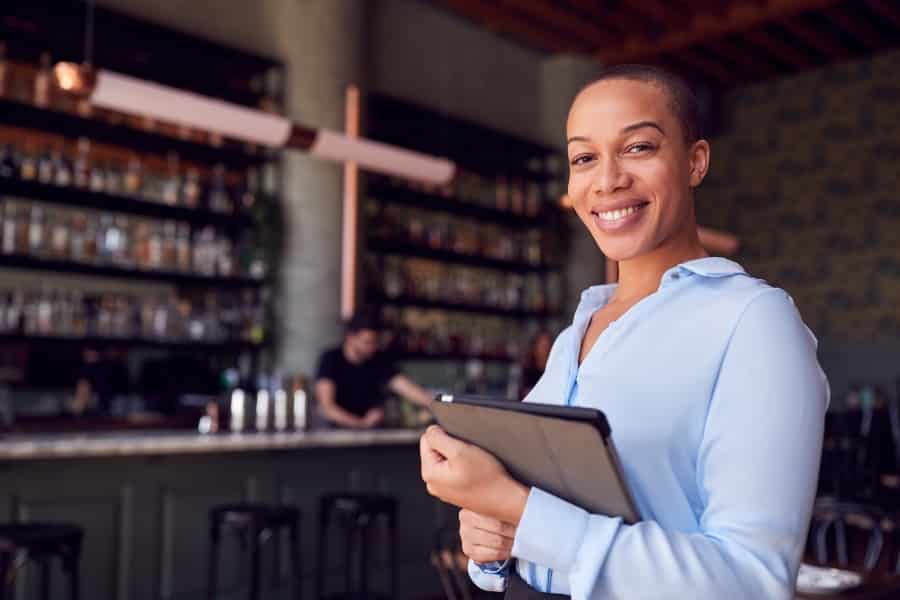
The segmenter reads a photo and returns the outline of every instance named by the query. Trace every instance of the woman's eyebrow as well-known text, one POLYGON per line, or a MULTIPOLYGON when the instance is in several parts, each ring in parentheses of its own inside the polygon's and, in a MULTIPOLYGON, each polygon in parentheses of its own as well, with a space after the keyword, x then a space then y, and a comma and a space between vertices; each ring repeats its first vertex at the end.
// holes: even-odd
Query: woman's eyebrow
POLYGON ((642 121, 629 125, 625 127, 621 130, 622 133, 626 133, 631 132, 635 130, 647 127, 651 127, 657 129, 661 134, 665 135, 665 133, 661 126, 657 122, 648 120, 646 121, 642 121))
MULTIPOLYGON (((646 120, 631 124, 625 127, 621 130, 622 135, 642 128, 649 127, 657 129, 661 134, 665 135, 663 128, 657 122, 646 120)), ((575 142, 591 142, 590 138, 586 136, 573 136, 567 140, 567 144, 575 142)))

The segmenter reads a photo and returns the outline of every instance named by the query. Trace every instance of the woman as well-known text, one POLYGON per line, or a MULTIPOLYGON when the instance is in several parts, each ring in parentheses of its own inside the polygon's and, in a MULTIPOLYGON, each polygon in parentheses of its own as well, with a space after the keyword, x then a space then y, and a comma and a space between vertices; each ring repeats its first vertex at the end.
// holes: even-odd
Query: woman
POLYGON ((633 526, 606 515, 591 514, 548 493, 513 480, 493 456, 432 426, 421 439, 422 475, 431 494, 460 508, 460 534, 475 584, 517 598, 559 596, 611 599, 791 599, 814 498, 828 388, 815 356, 816 342, 785 292, 747 274, 736 262, 708 256, 698 241, 693 192, 707 173, 711 148, 698 134, 696 99, 681 79, 647 66, 612 67, 576 97, 568 117, 569 197, 603 254, 619 263, 619 283, 586 289, 571 325, 556 339, 544 374, 525 401, 585 406, 601 409, 609 420, 627 481, 643 520, 633 526))

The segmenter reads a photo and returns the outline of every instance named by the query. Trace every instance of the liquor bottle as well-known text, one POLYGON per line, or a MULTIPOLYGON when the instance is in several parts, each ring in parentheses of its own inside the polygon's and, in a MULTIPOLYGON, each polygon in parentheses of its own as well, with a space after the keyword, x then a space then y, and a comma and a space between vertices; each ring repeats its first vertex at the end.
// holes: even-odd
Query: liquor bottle
POLYGON ((40 205, 35 204, 31 206, 28 230, 28 253, 33 256, 42 256, 45 248, 45 233, 44 212, 40 205))
POLYGON ((26 142, 19 164, 19 177, 24 180, 31 181, 37 179, 38 173, 38 159, 33 144, 29 142, 26 142))
POLYGON ((183 182, 181 194, 183 204, 188 208, 194 209, 198 207, 201 190, 200 187, 199 174, 196 168, 191 167, 187 171, 183 182))
POLYGON ((74 164, 74 183, 76 188, 85 189, 90 187, 91 168, 90 155, 90 139, 82 137, 77 140, 77 155, 74 164))
POLYGON ((6 179, 17 178, 19 174, 19 167, 13 147, 9 144, 5 144, 0 151, 0 179, 6 179))
POLYGON ((18 206, 13 200, 6 200, 3 204, 2 237, 0 237, 0 250, 5 255, 9 255, 16 254, 18 250, 17 245, 17 231, 20 220, 18 206))
POLYGON ((146 268, 153 270, 159 270, 163 263, 163 238, 159 223, 151 225, 147 225, 149 231, 149 235, 147 241, 147 247, 146 268))
POLYGON ((37 166, 37 177, 39 182, 46 184, 52 184, 54 181, 54 165, 52 153, 49 148, 45 148, 38 159, 37 166))
POLYGON ((522 215, 525 211, 525 200, 524 185, 521 178, 516 177, 511 179, 510 194, 510 210, 515 214, 522 215))
POLYGON ((72 165, 64 155, 61 148, 57 147, 52 153, 51 156, 53 175, 53 183, 58 186, 65 187, 71 186, 73 182, 73 176, 72 165))
POLYGON ((71 224, 72 222, 71 231, 69 237, 69 256, 71 260, 78 262, 85 262, 86 254, 87 216, 82 212, 75 212, 72 216, 71 224))
POLYGON ((167 271, 173 271, 178 267, 177 230, 177 224, 173 221, 167 221, 163 224, 162 245, 162 255, 161 264, 163 269, 167 271))
POLYGON ((129 195, 133 196, 137 196, 141 194, 143 186, 143 171, 141 162, 137 155, 132 153, 128 160, 124 181, 124 192, 129 195))
POLYGON ((191 269, 191 260, 192 254, 191 249, 190 228, 188 223, 178 223, 177 227, 176 242, 176 267, 179 272, 189 272, 191 269))
POLYGON ((292 426, 295 431, 304 431, 308 429, 308 421, 309 399, 307 391, 307 383, 305 377, 301 376, 296 376, 292 381, 290 390, 292 406, 292 426))
POLYGON ((508 179, 503 175, 499 175, 496 177, 495 188, 495 209, 501 211, 508 211, 510 202, 509 193, 509 186, 508 179))
POLYGON ((52 61, 49 52, 43 52, 40 57, 40 66, 34 80, 33 97, 33 103, 40 108, 49 108, 51 104, 52 61))
POLYGON ((209 209, 214 212, 226 214, 231 214, 233 211, 233 204, 228 192, 225 166, 221 163, 214 166, 209 190, 208 205, 209 209))
POLYGON ((100 238, 98 218, 96 214, 87 214, 85 219, 84 250, 83 262, 90 264, 96 264, 98 261, 98 254, 100 238))
POLYGON ((526 185, 526 197, 525 201, 526 209, 526 214, 530 217, 535 217, 540 213, 541 205, 541 187, 536 181, 529 181, 526 185))
POLYGON ((107 171, 96 161, 94 161, 89 170, 89 189, 94 192, 109 192, 106 179, 107 179, 107 171))
POLYGON ((117 265, 128 268, 133 267, 134 261, 131 243, 131 231, 129 217, 125 215, 117 215, 114 220, 116 230, 117 230, 119 239, 115 254, 115 261, 117 265))
POLYGON ((104 186, 106 194, 115 195, 119 195, 123 194, 124 188, 124 181, 123 170, 120 163, 111 162, 106 165, 103 174, 104 186))
POLYGON ((169 205, 174 205, 178 204, 181 187, 181 181, 179 173, 179 158, 177 153, 170 151, 167 155, 167 173, 162 186, 162 203, 169 205))
POLYGON ((257 194, 259 190, 259 173, 257 169, 252 168, 247 171, 245 177, 244 186, 241 194, 240 205, 240 210, 246 214, 251 214, 256 204, 257 198, 257 194))
POLYGON ((67 258, 69 247, 69 235, 70 231, 69 220, 69 216, 67 211, 57 209, 49 212, 50 251, 51 255, 57 259, 67 258))

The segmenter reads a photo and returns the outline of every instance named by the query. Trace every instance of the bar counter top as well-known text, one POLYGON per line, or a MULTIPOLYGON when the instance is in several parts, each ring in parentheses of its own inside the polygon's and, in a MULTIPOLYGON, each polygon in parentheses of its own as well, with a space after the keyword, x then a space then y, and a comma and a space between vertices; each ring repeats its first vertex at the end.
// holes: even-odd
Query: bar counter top
POLYGON ((258 433, 254 432, 202 434, 193 431, 97 432, 36 434, 11 434, 0 437, 0 460, 17 460, 179 454, 188 454, 340 447, 355 447, 417 444, 422 431, 417 429, 383 429, 379 430, 324 430, 301 432, 258 433))

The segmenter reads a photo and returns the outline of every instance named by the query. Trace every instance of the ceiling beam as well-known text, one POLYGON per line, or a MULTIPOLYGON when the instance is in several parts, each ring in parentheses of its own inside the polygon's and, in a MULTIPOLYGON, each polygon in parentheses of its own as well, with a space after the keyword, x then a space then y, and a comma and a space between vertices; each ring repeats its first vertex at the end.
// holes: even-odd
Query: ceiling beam
POLYGON ((846 6, 835 6, 823 13, 827 19, 855 40, 861 43, 863 47, 871 50, 883 47, 884 41, 881 34, 873 27, 862 18, 846 9, 846 6))
MULTIPOLYGON (((500 4, 504 12, 511 13, 516 12, 539 23, 548 25, 561 33, 573 36, 579 39, 580 45, 595 49, 622 41, 621 33, 597 25, 589 19, 583 19, 550 0, 531 0, 527 2, 522 2, 518 0, 501 0, 500 4)), ((595 22, 603 22, 598 17, 595 22)))
POLYGON ((794 46, 774 36, 762 29, 744 32, 743 37, 751 43, 767 51, 777 60, 784 63, 793 68, 798 69, 803 69, 815 64, 811 57, 799 50, 794 46))
POLYGON ((592 49, 578 40, 560 33, 556 33, 541 25, 503 9, 499 6, 478 0, 443 0, 449 8, 499 34, 507 34, 520 40, 524 43, 548 52, 587 51, 592 49))
POLYGON ((671 54, 671 60, 677 63, 682 63, 703 76, 708 80, 729 85, 735 82, 735 74, 726 67, 719 61, 709 58, 694 49, 686 49, 671 54))
POLYGON ((631 12, 643 17, 649 18, 662 27, 671 28, 673 25, 678 28, 683 27, 689 24, 691 17, 690 12, 679 10, 670 3, 662 0, 638 0, 633 2, 628 2, 624 4, 631 12))
POLYGON ((793 17, 808 11, 822 9, 834 4, 837 0, 769 0, 762 5, 756 0, 735 0, 729 7, 727 12, 722 18, 711 14, 694 13, 689 26, 677 31, 671 31, 655 41, 639 35, 628 36, 621 45, 597 51, 597 58, 608 63, 639 62, 657 54, 671 52, 729 34, 749 30, 777 20, 793 17))
POLYGON ((887 0, 866 0, 866 5, 878 16, 892 24, 895 27, 900 27, 900 9, 893 3, 887 0))
POLYGON ((660 36, 663 30, 661 26, 648 20, 633 12, 633 9, 622 4, 621 0, 614 0, 602 3, 595 0, 567 0, 556 2, 578 13, 581 18, 599 22, 615 30, 619 37, 614 45, 620 45, 624 40, 626 35, 632 35, 636 32, 651 39, 660 36))
POLYGON ((715 42, 711 45, 712 50, 732 63, 737 69, 750 74, 752 79, 755 79, 768 77, 776 73, 776 69, 768 62, 760 59, 751 51, 740 47, 727 39, 722 39, 715 42))
POLYGON ((808 46, 820 52, 830 59, 837 59, 845 57, 851 53, 842 42, 835 37, 820 29, 809 26, 799 19, 789 19, 780 23, 787 31, 808 46))

